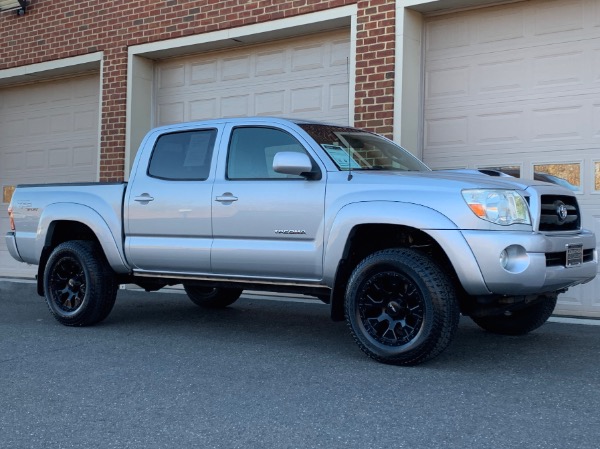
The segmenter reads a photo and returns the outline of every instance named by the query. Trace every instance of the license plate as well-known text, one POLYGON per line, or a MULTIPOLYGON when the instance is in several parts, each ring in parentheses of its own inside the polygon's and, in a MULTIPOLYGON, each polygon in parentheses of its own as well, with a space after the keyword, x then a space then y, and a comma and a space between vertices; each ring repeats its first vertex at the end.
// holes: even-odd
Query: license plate
POLYGON ((566 244, 566 267, 571 267, 581 265, 583 262, 583 244, 566 244))

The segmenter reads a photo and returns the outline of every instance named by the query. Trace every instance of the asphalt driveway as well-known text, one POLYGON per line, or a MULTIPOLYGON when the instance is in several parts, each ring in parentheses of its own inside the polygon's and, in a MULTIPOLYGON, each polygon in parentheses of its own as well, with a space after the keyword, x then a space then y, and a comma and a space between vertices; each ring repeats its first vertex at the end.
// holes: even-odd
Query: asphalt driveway
POLYGON ((596 449, 600 447, 600 326, 550 323, 526 337, 502 337, 483 332, 467 319, 462 319, 456 340, 441 356, 423 365, 409 368, 386 366, 370 360, 355 346, 344 324, 329 321, 327 306, 320 303, 244 296, 228 310, 206 311, 195 306, 183 295, 120 290, 114 310, 105 322, 91 328, 67 328, 54 321, 32 283, 0 282, 0 448, 493 448, 596 449))

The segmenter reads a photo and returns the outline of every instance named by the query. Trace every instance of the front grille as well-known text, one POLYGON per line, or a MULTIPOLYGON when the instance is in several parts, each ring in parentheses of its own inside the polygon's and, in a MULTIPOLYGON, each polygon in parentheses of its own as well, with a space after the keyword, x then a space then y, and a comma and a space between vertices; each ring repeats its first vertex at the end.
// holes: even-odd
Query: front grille
POLYGON ((575 197, 562 195, 541 195, 541 201, 540 222, 539 231, 570 231, 580 229, 581 221, 579 209, 577 201, 575 197))
MULTIPOLYGON (((557 252, 553 253, 545 253, 546 259, 546 266, 550 267, 553 266, 566 266, 566 252, 557 252)), ((590 262, 594 260, 594 249, 584 249, 583 252, 583 256, 582 263, 590 262)))

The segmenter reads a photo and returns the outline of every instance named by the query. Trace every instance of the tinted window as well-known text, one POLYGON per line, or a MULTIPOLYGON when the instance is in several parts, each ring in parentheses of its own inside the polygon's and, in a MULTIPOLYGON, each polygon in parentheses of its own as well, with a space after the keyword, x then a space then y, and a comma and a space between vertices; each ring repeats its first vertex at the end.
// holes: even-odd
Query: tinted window
POLYGON ((275 172, 272 167, 275 154, 279 152, 297 152, 306 153, 303 147, 294 137, 287 133, 277 129, 257 127, 241 127, 233 130, 229 147, 227 174, 228 179, 305 179, 300 176, 283 174, 275 172))
POLYGON ((156 143, 151 158, 148 171, 149 176, 165 179, 178 180, 205 180, 209 177, 211 159, 217 130, 200 130, 161 135, 156 143))

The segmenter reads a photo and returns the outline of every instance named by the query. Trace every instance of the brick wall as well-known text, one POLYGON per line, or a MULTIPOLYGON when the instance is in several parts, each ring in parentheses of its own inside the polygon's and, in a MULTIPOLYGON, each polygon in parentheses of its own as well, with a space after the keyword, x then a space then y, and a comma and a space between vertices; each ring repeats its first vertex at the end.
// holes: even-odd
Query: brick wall
POLYGON ((372 130, 391 138, 393 126, 394 81, 395 65, 395 0, 362 0, 358 2, 356 73, 356 89, 354 122, 355 126, 372 130))
MULTIPOLYGON (((127 2, 104 0, 75 1, 31 0, 26 16, 18 17, 12 12, 0 12, 0 70, 100 51, 104 51, 101 135, 100 180, 105 181, 122 181, 125 155, 127 52, 129 46, 257 23, 353 4, 357 0, 257 0, 194 1, 174 0, 132 0, 127 2)), ((394 27, 395 0, 358 0, 358 23, 355 122, 357 126, 365 127, 391 136, 393 121, 394 27)))

